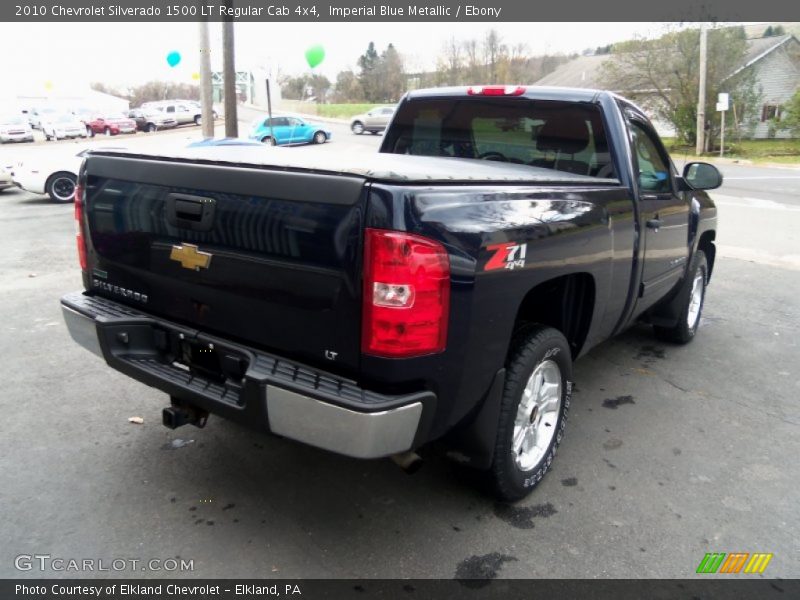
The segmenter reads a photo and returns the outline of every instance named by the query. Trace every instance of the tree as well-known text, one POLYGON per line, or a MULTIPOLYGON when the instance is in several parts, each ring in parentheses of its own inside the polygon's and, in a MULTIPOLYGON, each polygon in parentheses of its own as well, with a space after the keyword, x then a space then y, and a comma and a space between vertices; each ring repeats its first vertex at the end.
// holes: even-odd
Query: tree
POLYGON ((339 103, 354 103, 365 102, 364 91, 358 78, 352 70, 347 70, 338 73, 333 93, 333 101, 339 103))
POLYGON ((502 43, 502 39, 496 29, 490 29, 485 36, 483 43, 483 49, 484 63, 487 67, 489 80, 485 83, 501 83, 498 78, 498 66, 506 59, 506 46, 502 43))
POLYGON ((370 102, 375 102, 375 98, 379 95, 379 85, 377 69, 380 58, 375 48, 374 42, 369 42, 368 48, 364 55, 359 58, 358 63, 360 70, 358 77, 361 85, 364 91, 365 98, 370 102))
POLYGON ((376 70, 378 75, 378 93, 376 99, 377 102, 394 102, 398 101, 405 90, 405 74, 402 60, 399 54, 392 44, 390 43, 382 54, 376 70))
POLYGON ((777 124, 779 129, 790 131, 793 136, 800 136, 800 89, 797 89, 789 101, 784 105, 781 119, 777 124))
POLYGON ((438 61, 437 78, 437 85, 448 85, 452 86, 459 85, 462 79, 463 57, 462 45, 452 36, 443 44, 443 49, 438 61))
POLYGON ((765 30, 762 35, 762 37, 766 37, 779 36, 785 35, 785 28, 781 25, 774 26, 770 25, 765 30))
POLYGON ((371 103, 393 102, 398 100, 406 88, 405 75, 402 59, 394 46, 390 43, 379 56, 373 42, 370 42, 365 54, 360 57, 358 62, 360 69, 358 80, 361 86, 365 100, 371 103))
POLYGON ((300 75, 302 76, 288 77, 281 81, 281 93, 284 98, 298 100, 306 99, 306 90, 308 86, 308 75, 300 75))
MULTIPOLYGON (((603 64, 601 74, 605 87, 639 99, 656 98, 653 109, 657 116, 672 123, 681 139, 693 145, 696 137, 696 121, 699 84, 699 29, 688 29, 671 32, 655 40, 634 40, 615 45, 610 59, 603 64)), ((725 27, 708 31, 706 94, 706 113, 709 124, 709 139, 713 140, 720 132, 715 107, 718 93, 727 91, 736 107, 736 114, 741 121, 730 126, 734 130, 752 120, 759 97, 754 69, 738 70, 743 66, 747 48, 745 33, 743 27, 725 27)))

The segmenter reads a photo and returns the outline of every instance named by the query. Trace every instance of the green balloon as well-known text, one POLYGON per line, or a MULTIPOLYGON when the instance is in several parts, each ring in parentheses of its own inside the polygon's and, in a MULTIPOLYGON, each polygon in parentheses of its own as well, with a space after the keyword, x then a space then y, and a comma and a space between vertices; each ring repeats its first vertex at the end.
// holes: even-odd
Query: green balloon
POLYGON ((312 69, 319 65, 324 60, 325 56, 325 52, 324 48, 320 45, 316 45, 311 47, 306 50, 305 55, 307 61, 309 65, 312 69))

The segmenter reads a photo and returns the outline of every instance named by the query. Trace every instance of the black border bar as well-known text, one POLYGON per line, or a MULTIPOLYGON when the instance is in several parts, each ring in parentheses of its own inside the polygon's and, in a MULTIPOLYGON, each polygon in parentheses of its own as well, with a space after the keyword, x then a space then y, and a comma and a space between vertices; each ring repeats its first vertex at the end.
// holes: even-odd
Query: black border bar
POLYGON ((18 22, 189 22, 198 20, 273 23, 304 22, 562 22, 585 21, 731 22, 800 21, 800 2, 794 0, 638 0, 569 1, 535 0, 205 0, 4 0, 0 5, 0 21, 18 22))

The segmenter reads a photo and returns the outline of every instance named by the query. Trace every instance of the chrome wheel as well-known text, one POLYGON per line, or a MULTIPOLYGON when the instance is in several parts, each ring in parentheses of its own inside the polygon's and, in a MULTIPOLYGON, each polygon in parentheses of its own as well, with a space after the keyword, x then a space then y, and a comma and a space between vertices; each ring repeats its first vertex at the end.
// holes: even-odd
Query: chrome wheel
POLYGON ((57 201, 67 202, 73 199, 75 191, 75 182, 72 178, 65 176, 60 176, 53 180, 50 187, 51 193, 57 201))
POLYGON ((364 127, 362 123, 360 122, 355 122, 351 127, 351 129, 354 133, 359 135, 363 133, 364 131, 364 127))
POLYGON ((562 391, 561 372, 555 361, 548 359, 539 364, 533 372, 525 385, 518 407, 514 424, 512 443, 512 448, 516 465, 523 471, 531 470, 541 461, 556 434, 558 418, 561 406, 562 391))
POLYGON ((699 268, 695 276, 690 297, 690 301, 687 313, 687 324, 690 329, 694 329, 699 318, 702 306, 704 290, 704 272, 699 268))

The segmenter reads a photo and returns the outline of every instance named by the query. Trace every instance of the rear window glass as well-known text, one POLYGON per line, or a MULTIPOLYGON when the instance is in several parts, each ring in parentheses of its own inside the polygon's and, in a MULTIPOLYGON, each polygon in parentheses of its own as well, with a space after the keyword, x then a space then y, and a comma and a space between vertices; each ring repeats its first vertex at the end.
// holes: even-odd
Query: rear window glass
POLYGON ((615 174, 599 107, 586 103, 530 100, 517 98, 422 99, 408 101, 398 110, 381 151, 390 153, 489 160, 521 164, 590 176, 614 178, 615 174))

